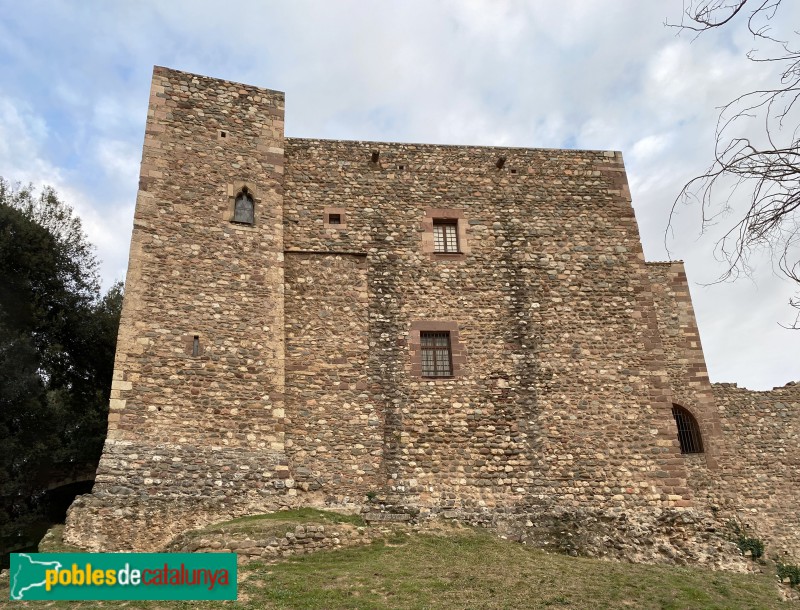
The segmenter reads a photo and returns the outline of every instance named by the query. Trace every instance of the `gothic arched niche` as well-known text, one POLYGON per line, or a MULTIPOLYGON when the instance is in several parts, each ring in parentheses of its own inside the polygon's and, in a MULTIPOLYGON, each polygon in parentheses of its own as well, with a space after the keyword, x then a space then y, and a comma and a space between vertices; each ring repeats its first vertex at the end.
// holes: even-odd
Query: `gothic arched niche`
POLYGON ((248 224, 254 224, 254 210, 255 202, 252 195, 247 187, 243 187, 236 196, 234 206, 233 222, 248 224))

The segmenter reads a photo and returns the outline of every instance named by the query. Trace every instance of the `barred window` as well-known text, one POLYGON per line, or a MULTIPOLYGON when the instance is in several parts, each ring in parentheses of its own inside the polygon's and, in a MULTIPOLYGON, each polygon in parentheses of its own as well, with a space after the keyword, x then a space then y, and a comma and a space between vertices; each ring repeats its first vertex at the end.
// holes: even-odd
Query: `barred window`
POLYGON ((673 415, 676 423, 681 452, 682 454, 703 453, 703 444, 698 424, 696 420, 688 410, 678 405, 673 405, 673 415))
POLYGON ((434 249, 434 253, 459 253, 457 224, 457 220, 443 219, 433 219, 434 249))
POLYGON ((451 377, 453 374, 451 351, 450 332, 421 332, 420 335, 422 363, 422 377, 451 377))
POLYGON ((254 199, 246 187, 240 191, 235 200, 234 213, 233 222, 249 224, 254 224, 254 199))

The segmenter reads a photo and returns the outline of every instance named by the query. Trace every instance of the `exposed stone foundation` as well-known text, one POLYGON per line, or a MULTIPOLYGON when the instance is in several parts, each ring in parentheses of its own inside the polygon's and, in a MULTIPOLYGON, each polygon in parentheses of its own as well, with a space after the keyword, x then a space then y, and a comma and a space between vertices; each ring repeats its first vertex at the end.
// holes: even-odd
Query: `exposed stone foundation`
POLYGON ((598 511, 586 508, 577 510, 559 509, 529 513, 523 523, 521 519, 507 520, 500 519, 499 528, 511 538, 528 544, 569 554, 636 562, 656 563, 701 564, 714 568, 746 572, 753 569, 752 562, 744 557, 716 518, 692 509, 658 509, 646 514, 616 510, 598 511))
POLYGON ((254 495, 236 500, 221 498, 184 497, 162 498, 93 494, 78 497, 68 512, 64 534, 64 542, 94 552, 117 552, 121 551, 158 552, 181 533, 203 527, 220 521, 253 514, 271 512, 290 506, 280 495, 264 498, 254 495))
POLYGON ((191 533, 179 536, 164 549, 167 552, 235 552, 242 560, 274 560, 326 550, 334 550, 350 546, 370 544, 371 538, 366 528, 343 524, 330 526, 310 525, 285 526, 285 532, 278 532, 270 536, 259 536, 236 532, 203 534, 191 533))

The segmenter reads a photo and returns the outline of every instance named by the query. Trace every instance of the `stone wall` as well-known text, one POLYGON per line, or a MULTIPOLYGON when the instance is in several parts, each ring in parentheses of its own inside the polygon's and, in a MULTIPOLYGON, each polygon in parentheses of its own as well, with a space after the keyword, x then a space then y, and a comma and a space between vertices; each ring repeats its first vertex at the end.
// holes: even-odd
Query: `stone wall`
POLYGON ((735 517, 751 530, 754 536, 763 538, 767 543, 767 552, 793 556, 795 564, 800 557, 800 437, 800 384, 793 383, 768 391, 751 391, 732 384, 714 384, 713 389, 722 429, 722 453, 719 472, 710 483, 704 496, 705 501, 720 506, 725 516, 735 517))
POLYGON ((366 528, 345 524, 328 525, 306 524, 285 527, 283 531, 277 531, 270 535, 247 534, 240 532, 215 532, 206 534, 194 532, 189 532, 176 538, 165 548, 165 552, 235 552, 240 562, 258 559, 268 561, 326 550, 333 550, 353 546, 369 544, 372 540, 366 528))
POLYGON ((719 526, 717 517, 709 511, 680 508, 655 508, 649 511, 623 511, 618 509, 600 510, 589 507, 569 508, 556 506, 544 511, 534 511, 523 517, 501 518, 496 525, 497 530, 511 539, 560 553, 641 563, 700 564, 715 569, 745 572, 757 569, 751 560, 744 557, 727 532, 719 526))
POLYGON ((293 477, 300 491, 316 492, 323 504, 326 496, 336 496, 339 503, 363 502, 366 491, 380 487, 385 475, 382 470, 384 432, 382 412, 370 397, 367 367, 369 351, 367 274, 369 269, 364 255, 287 252, 285 273, 286 353, 287 452, 291 460, 293 477))
POLYGON ((151 496, 140 494, 120 496, 111 492, 100 492, 78 497, 68 511, 64 533, 64 542, 92 552, 161 552, 168 543, 182 533, 222 521, 253 514, 269 513, 286 508, 296 508, 296 499, 285 494, 270 493, 254 497, 234 498, 187 496, 151 496))
MULTIPOLYGON (((684 466, 679 458, 651 291, 619 152, 503 149, 287 139, 284 210, 286 251, 353 252, 366 254, 369 306, 368 400, 384 418, 384 463, 390 500, 428 509, 550 503, 573 505, 632 506, 689 505, 684 466), (413 332, 422 324, 457 331, 465 358, 453 379, 429 380, 415 375, 413 332), (464 240, 461 255, 435 255, 426 246, 431 217, 457 217, 464 240), (338 228, 325 222, 326 209, 343 210, 347 226, 338 228), (502 170, 495 165, 501 156, 507 158, 502 170)), ((338 400, 329 390, 302 387, 303 398, 336 410, 338 400)), ((295 309, 290 293, 287 289, 287 312, 295 309)), ((328 417, 322 428, 337 421, 328 417)))
POLYGON ((696 420, 701 434, 704 452, 700 453, 686 453, 674 458, 684 463, 688 473, 688 483, 695 496, 705 496, 718 474, 718 460, 723 447, 718 413, 707 371, 698 329, 692 305, 687 276, 682 262, 647 263, 652 286, 661 340, 664 347, 664 361, 668 375, 672 402, 689 411, 696 420))
POLYGON ((704 453, 697 455, 681 455, 691 473, 690 481, 696 480, 700 469, 716 469, 716 458, 720 450, 720 424, 705 362, 699 332, 693 310, 688 282, 683 263, 677 261, 662 263, 647 263, 651 281, 661 340, 664 347, 664 359, 669 378, 672 402, 686 409, 697 419, 703 437, 704 453))
POLYGON ((710 384, 683 264, 678 262, 648 264, 654 292, 660 332, 665 351, 665 360, 674 402, 688 409, 697 419, 703 438, 704 453, 681 455, 689 474, 689 482, 698 506, 716 515, 718 528, 725 528, 728 520, 738 520, 750 530, 750 535, 767 541, 767 552, 781 554, 785 551, 800 557, 799 525, 800 483, 800 386, 793 384, 767 392, 750 391, 732 384, 710 384))

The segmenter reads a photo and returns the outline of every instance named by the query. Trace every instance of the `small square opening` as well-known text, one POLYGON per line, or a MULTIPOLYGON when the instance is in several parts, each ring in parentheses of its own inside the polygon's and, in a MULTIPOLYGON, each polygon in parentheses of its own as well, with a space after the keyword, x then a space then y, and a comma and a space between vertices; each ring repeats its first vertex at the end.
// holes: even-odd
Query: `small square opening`
POLYGON ((340 225, 341 223, 341 214, 337 213, 331 213, 328 217, 328 224, 335 225, 340 225))

